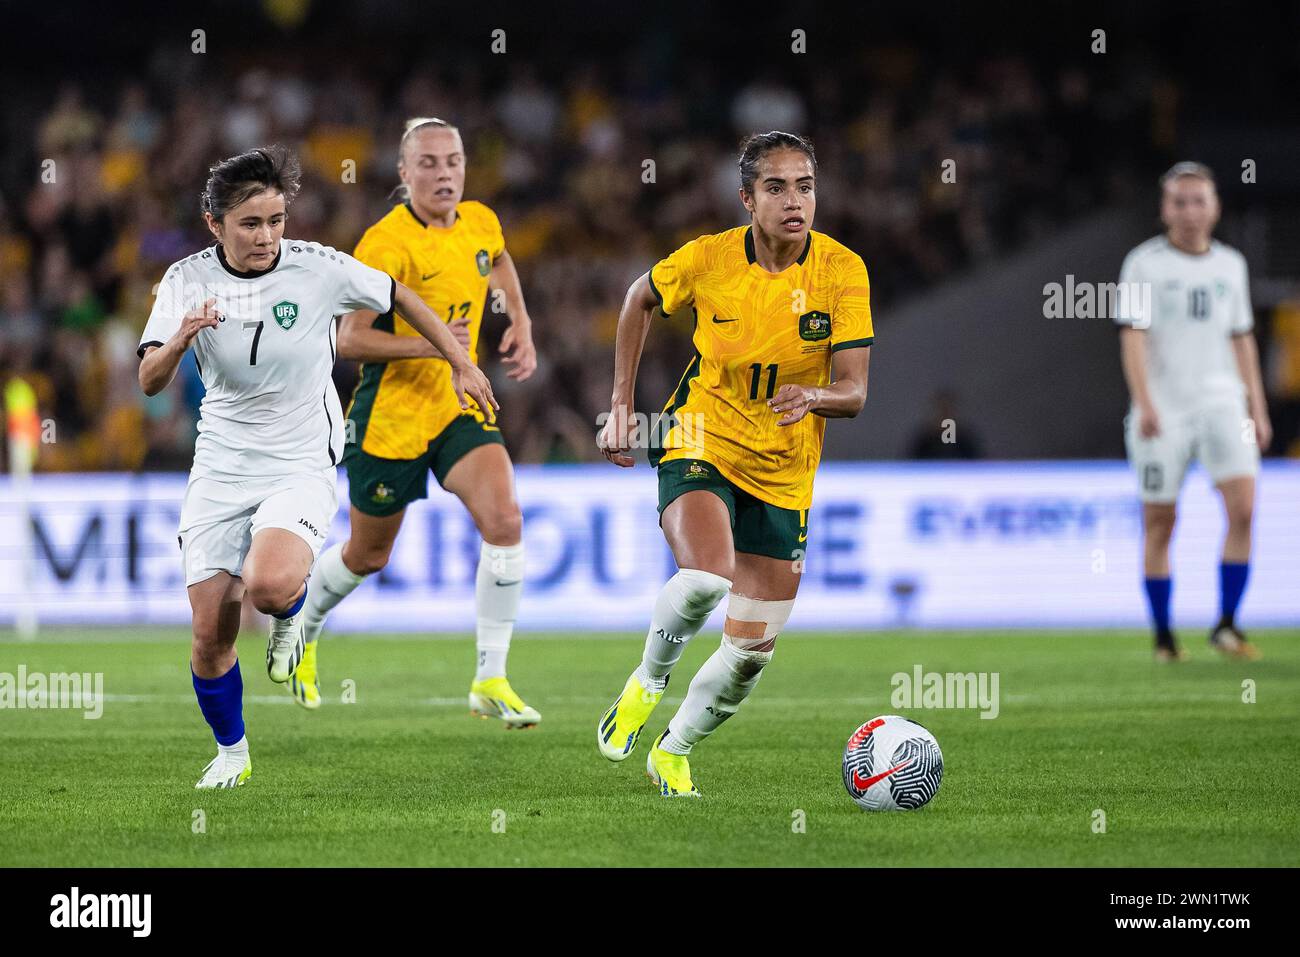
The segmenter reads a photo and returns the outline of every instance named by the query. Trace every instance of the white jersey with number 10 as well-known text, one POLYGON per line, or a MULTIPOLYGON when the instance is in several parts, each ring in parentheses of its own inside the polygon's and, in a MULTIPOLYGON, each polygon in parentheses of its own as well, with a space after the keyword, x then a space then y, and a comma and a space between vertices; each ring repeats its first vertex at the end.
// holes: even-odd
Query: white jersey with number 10
POLYGON ((1148 331, 1147 376, 1151 397, 1161 418, 1190 415, 1215 406, 1245 406, 1245 387, 1237 368, 1230 337, 1251 332, 1253 324, 1246 259, 1236 250, 1214 240, 1208 251, 1200 255, 1183 252, 1162 235, 1137 246, 1125 257, 1120 276, 1120 284, 1143 283, 1146 294, 1129 297, 1134 306, 1114 319, 1117 323, 1148 331), (1144 308, 1137 303, 1150 304, 1149 316, 1144 308))

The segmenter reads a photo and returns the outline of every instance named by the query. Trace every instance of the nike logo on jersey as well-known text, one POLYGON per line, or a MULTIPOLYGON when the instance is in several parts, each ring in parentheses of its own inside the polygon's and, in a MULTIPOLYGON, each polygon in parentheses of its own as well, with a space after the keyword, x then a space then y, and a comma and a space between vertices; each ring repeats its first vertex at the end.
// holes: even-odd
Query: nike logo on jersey
POLYGON ((443 270, 437 270, 437 271, 421 276, 421 281, 427 281, 432 278, 439 274, 443 270))
POLYGON ((521 578, 516 580, 498 580, 494 583, 500 587, 505 587, 520 584, 521 578))
POLYGON ((713 323, 718 324, 734 322, 738 321, 738 318, 720 319, 715 315, 712 319, 713 323))
POLYGON ((852 773, 852 779, 854 786, 861 790, 866 790, 875 784, 893 774, 912 763, 912 758, 884 772, 879 773, 868 778, 861 778, 856 769, 852 773))

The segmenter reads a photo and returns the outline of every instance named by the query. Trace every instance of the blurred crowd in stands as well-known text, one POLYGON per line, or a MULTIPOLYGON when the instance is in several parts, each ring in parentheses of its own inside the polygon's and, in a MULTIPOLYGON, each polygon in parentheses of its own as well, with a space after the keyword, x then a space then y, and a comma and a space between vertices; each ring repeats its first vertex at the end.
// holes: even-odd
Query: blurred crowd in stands
MULTIPOLYGON (((199 72, 154 70, 145 78, 50 90, 32 120, 29 144, 10 144, 10 181, 0 192, 0 380, 19 373, 36 385, 42 417, 55 420, 59 440, 42 448, 39 467, 48 470, 187 468, 202 386, 190 358, 178 387, 146 399, 136 385, 136 344, 165 266, 211 242, 197 209, 199 192, 211 162, 256 145, 281 141, 298 152, 306 174, 286 235, 320 241, 351 252, 363 231, 394 203, 396 144, 406 116, 438 114, 460 126, 468 152, 467 196, 495 207, 522 278, 539 352, 539 370, 526 384, 509 382, 491 360, 505 319, 489 315, 479 356, 496 383, 511 453, 520 463, 593 460, 596 416, 608 407, 616 317, 628 282, 689 238, 740 223, 735 157, 741 136, 780 127, 812 136, 820 162, 816 226, 858 250, 869 265, 877 310, 970 267, 1023 247, 1100 203, 1137 195, 1150 202, 1144 149, 1160 131, 1161 93, 1149 83, 1096 91, 1086 73, 1070 67, 997 57, 956 76, 901 48, 874 58, 857 76, 827 75, 800 87, 776 75, 730 76, 698 63, 668 80, 610 58, 552 78, 513 64, 499 76, 417 67, 398 83, 376 81, 347 66, 279 71, 211 61, 199 72), (956 160, 957 182, 944 185, 936 174, 945 158, 956 160)), ((672 389, 690 352, 688 322, 655 329, 640 372, 640 407, 655 408, 672 389)), ((345 405, 356 376, 355 366, 341 362, 335 376, 345 405)))

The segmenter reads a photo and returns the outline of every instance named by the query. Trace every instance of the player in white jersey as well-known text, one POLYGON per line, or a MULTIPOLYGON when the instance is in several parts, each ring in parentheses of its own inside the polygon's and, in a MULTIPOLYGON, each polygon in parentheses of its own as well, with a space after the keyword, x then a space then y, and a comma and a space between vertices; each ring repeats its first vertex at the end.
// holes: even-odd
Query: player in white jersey
POLYGON ((1269 447, 1271 432, 1255 342, 1247 266, 1241 253, 1211 238, 1221 210, 1212 173, 1200 163, 1178 163, 1163 176, 1161 215, 1167 231, 1130 251, 1121 268, 1121 296, 1116 321, 1121 327, 1122 364, 1132 401, 1125 423, 1127 454, 1138 475, 1143 504, 1145 585, 1154 628, 1158 660, 1184 659, 1170 625, 1169 608, 1171 589, 1169 546, 1176 518, 1176 499, 1191 459, 1198 458, 1223 498, 1228 524, 1220 565, 1220 620, 1210 632, 1210 644, 1225 654, 1253 659, 1259 654, 1236 626, 1235 616, 1248 576, 1253 512, 1260 451, 1269 447))
POLYGON ((245 592, 258 610, 272 616, 267 655, 268 675, 281 684, 289 679, 302 656, 304 584, 337 512, 335 468, 343 449, 343 414, 331 378, 335 349, 335 317, 359 309, 389 310, 395 305, 453 366, 453 386, 464 408, 467 397, 497 407, 487 380, 446 325, 408 287, 328 246, 283 238, 287 207, 298 190, 299 167, 288 151, 275 146, 238 155, 213 166, 203 196, 204 219, 217 244, 172 265, 165 274, 139 347, 141 388, 151 396, 172 382, 183 355, 192 346, 206 393, 201 405, 194 462, 181 511, 179 539, 193 619, 191 670, 200 708, 219 745, 196 788, 235 787, 250 778, 251 766, 242 715, 242 685, 235 645, 245 592))

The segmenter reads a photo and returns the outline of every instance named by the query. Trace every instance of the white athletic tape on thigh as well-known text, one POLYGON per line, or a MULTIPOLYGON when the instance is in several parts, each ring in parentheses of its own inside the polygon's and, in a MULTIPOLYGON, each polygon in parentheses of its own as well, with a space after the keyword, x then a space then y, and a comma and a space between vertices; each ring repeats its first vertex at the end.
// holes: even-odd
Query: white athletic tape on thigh
POLYGON ((747 644, 761 644, 775 639, 790 617, 795 599, 777 601, 750 598, 732 592, 729 597, 726 622, 723 633, 738 647, 744 648, 747 644), (763 627, 762 635, 758 634, 756 628, 737 627, 744 623, 761 623, 763 627))

